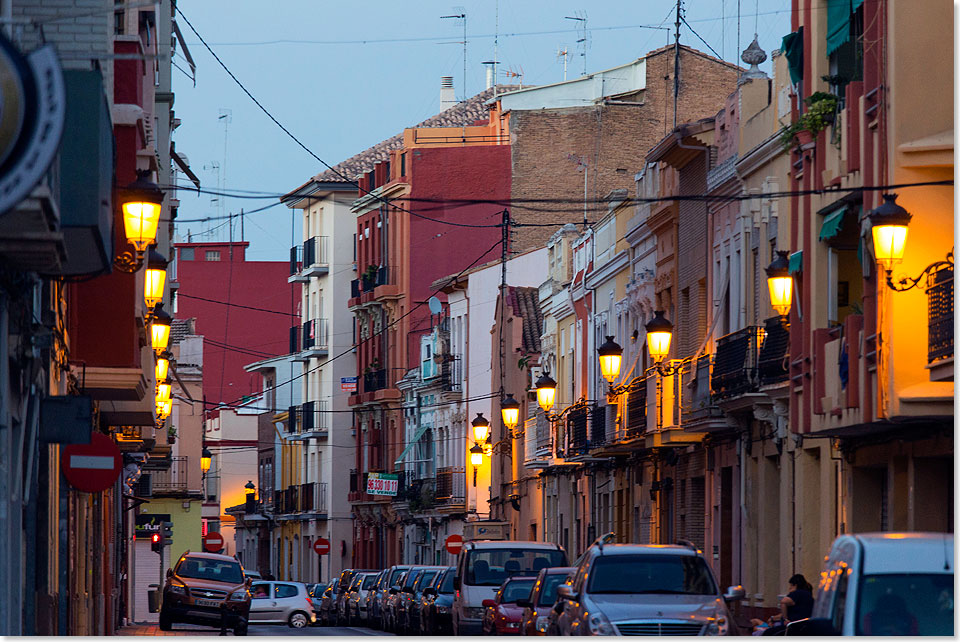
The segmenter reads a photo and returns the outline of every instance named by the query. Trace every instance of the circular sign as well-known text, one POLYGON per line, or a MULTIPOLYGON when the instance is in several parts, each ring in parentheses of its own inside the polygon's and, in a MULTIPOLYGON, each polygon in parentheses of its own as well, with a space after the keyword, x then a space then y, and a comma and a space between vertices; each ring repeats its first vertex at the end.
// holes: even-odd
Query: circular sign
POLYGON ((224 540, 222 536, 219 532, 211 531, 203 538, 203 546, 206 551, 212 553, 217 553, 224 547, 224 540))
POLYGON ((329 553, 330 549, 330 542, 326 539, 321 537, 315 540, 313 547, 314 551, 319 555, 324 555, 329 553))
POLYGON ((92 432, 90 444, 73 444, 65 447, 61 453, 61 467, 68 482, 79 490, 89 492, 100 492, 109 488, 118 480, 122 467, 122 454, 113 441, 107 436, 98 432, 92 432))
POLYGON ((445 547, 448 553, 452 555, 458 555, 461 551, 463 543, 463 536, 456 534, 452 534, 445 539, 445 547))

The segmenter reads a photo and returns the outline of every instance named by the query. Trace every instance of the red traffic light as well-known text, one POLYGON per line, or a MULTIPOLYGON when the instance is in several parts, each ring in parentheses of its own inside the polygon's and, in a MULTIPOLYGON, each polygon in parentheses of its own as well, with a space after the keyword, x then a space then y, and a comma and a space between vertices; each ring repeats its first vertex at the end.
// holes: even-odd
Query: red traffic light
POLYGON ((160 541, 160 537, 159 533, 154 533, 152 536, 152 543, 157 543, 160 541))

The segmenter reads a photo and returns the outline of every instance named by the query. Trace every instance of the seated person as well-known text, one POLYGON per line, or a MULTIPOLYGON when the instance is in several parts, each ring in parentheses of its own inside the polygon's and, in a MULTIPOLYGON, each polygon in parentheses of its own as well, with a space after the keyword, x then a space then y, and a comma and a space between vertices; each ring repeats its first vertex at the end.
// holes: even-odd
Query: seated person
POLYGON ((908 611, 906 603, 903 598, 896 594, 888 593, 877 598, 873 610, 864 616, 863 627, 865 635, 884 636, 918 636, 918 623, 916 618, 908 611))

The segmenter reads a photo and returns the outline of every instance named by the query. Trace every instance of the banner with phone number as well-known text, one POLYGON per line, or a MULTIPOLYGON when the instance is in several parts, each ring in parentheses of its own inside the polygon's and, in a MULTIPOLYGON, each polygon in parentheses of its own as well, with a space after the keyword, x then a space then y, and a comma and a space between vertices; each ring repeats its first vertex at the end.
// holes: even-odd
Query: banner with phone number
POLYGON ((387 473, 369 473, 368 476, 366 493, 376 495, 396 496, 398 488, 398 475, 387 473))

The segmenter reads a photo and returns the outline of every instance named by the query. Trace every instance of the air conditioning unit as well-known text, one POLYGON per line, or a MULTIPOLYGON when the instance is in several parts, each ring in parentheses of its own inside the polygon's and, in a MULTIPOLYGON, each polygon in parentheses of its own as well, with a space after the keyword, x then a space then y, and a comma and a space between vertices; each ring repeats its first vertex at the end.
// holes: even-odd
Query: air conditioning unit
POLYGON ((466 522, 463 526, 463 536, 465 541, 478 540, 505 540, 509 539, 510 527, 510 522, 478 521, 476 522, 466 522))

